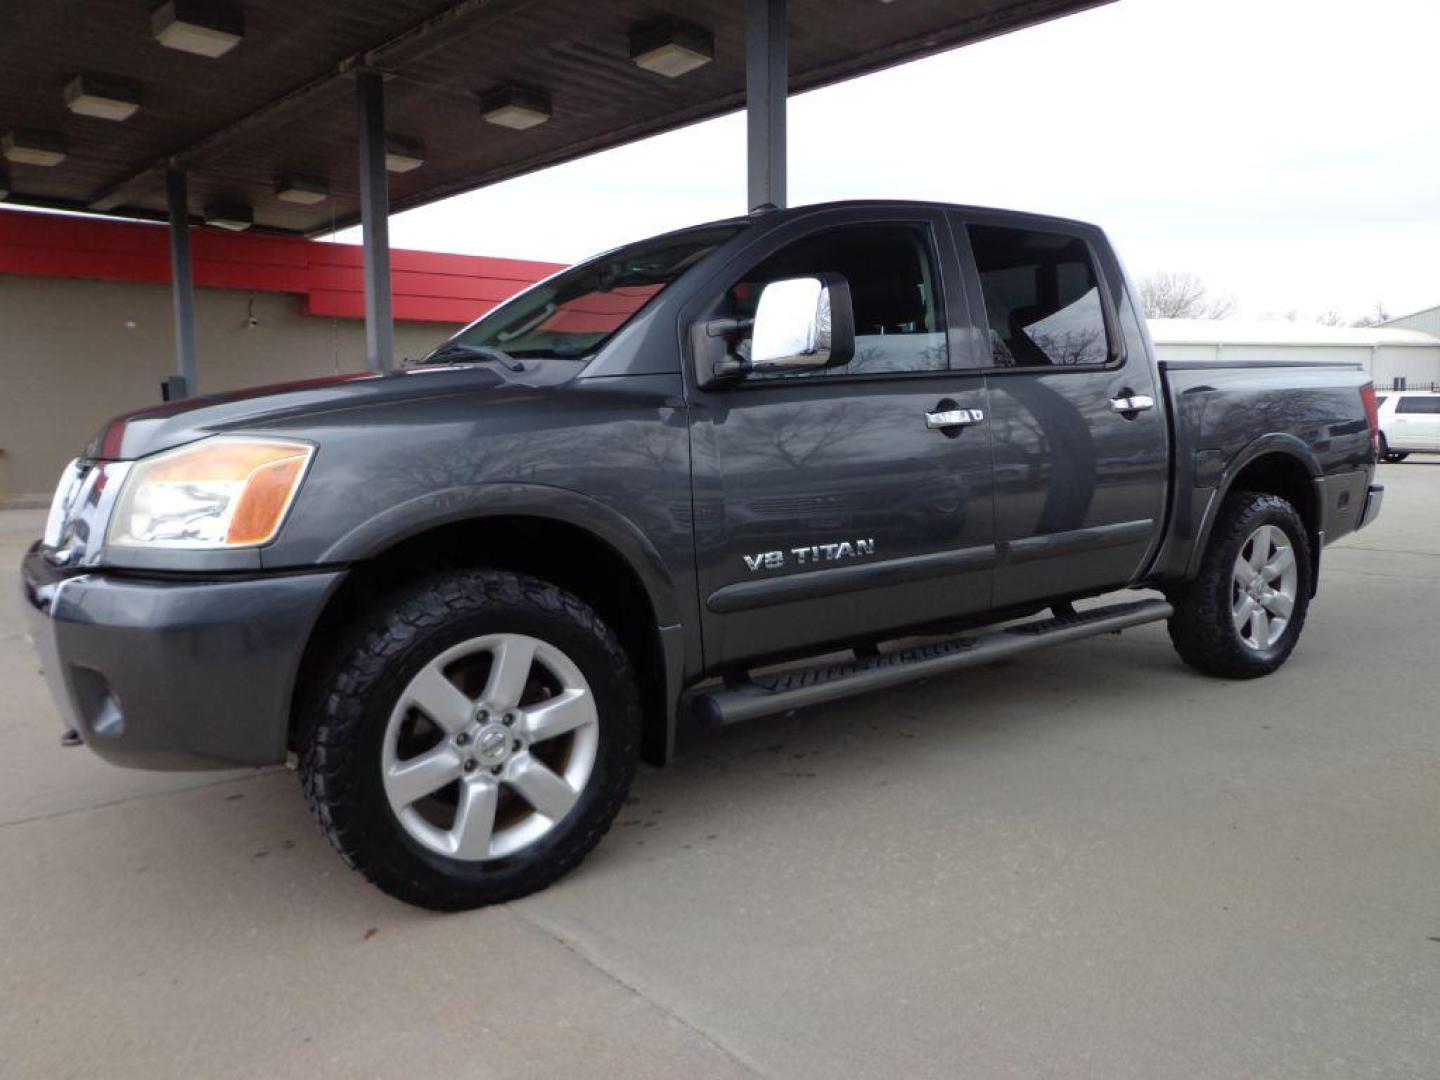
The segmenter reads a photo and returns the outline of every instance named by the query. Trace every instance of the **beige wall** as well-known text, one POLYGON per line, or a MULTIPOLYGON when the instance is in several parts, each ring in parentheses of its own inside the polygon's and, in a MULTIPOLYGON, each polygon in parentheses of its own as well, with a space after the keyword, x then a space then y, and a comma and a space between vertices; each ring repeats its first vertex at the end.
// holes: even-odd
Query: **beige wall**
MULTIPOLYGON (((0 504, 48 498, 62 467, 109 416, 159 402, 159 383, 174 370, 169 286, 0 276, 0 504)), ((360 321, 303 316, 300 296, 202 288, 197 295, 197 349, 202 393, 364 369, 364 332, 360 321), (252 306, 257 325, 248 325, 252 306)), ((395 326, 398 355, 420 356, 456 329, 443 323, 402 323, 395 326)))

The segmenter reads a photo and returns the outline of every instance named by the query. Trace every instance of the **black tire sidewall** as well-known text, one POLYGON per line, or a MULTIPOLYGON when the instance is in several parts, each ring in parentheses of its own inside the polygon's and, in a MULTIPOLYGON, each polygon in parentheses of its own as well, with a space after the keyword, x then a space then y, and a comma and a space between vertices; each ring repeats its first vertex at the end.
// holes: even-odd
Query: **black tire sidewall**
POLYGON ((1245 655, 1254 657, 1269 670, 1283 663, 1295 646, 1307 614, 1312 574, 1308 538, 1297 514, 1285 503, 1283 507, 1268 504, 1241 517, 1239 529, 1229 537, 1221 552, 1220 571, 1217 575, 1217 585, 1221 591, 1222 610, 1226 617, 1225 624, 1237 646, 1245 655), (1261 650, 1245 644, 1229 615, 1233 602, 1233 563, 1254 531, 1264 525, 1278 527, 1284 532, 1292 547, 1297 569, 1296 596, 1292 613, 1284 631, 1275 644, 1261 650))
POLYGON ((369 677, 355 678, 357 665, 345 666, 345 697, 363 703, 348 736, 348 754, 339 791, 329 810, 346 842, 341 851, 381 888, 411 902, 442 909, 465 908, 512 898, 539 889, 580 861, 608 827, 630 783, 638 754, 639 718, 634 684, 624 652, 596 615, 576 599, 540 582, 514 574, 458 574, 460 594, 477 593, 475 602, 455 611, 456 580, 432 580, 391 603, 372 631, 385 644, 362 649, 368 661, 380 660, 369 677), (595 767, 577 803, 561 822, 522 850, 499 859, 474 862, 447 858, 411 837, 392 810, 383 785, 381 761, 386 730, 397 698, 414 675, 439 653, 466 640, 494 633, 521 633, 544 641, 563 652, 581 670, 595 698, 599 722, 595 767), (416 629, 411 609, 432 605, 434 592, 446 593, 452 614, 435 624, 416 629), (474 588, 477 578, 504 576, 522 585, 500 590, 507 598, 497 602, 493 590, 474 588), (540 607, 533 601, 541 594, 548 603, 540 607))
POLYGON ((1233 678, 1251 678, 1269 674, 1287 661, 1303 629, 1312 589, 1313 566, 1311 542, 1300 516, 1290 503, 1276 495, 1256 493, 1237 493, 1229 497, 1214 530, 1198 576, 1176 600, 1176 613, 1171 622, 1171 637, 1183 659, 1202 672, 1233 678), (1273 645, 1261 650, 1244 643, 1232 619, 1233 565, 1253 531, 1266 524, 1282 529, 1294 550, 1297 570, 1296 596, 1292 614, 1283 634, 1273 645))

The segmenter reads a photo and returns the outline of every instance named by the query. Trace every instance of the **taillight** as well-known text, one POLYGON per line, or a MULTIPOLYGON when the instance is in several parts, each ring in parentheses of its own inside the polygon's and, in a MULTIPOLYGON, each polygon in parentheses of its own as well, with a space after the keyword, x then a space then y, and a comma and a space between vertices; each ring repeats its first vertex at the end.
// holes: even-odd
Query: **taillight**
POLYGON ((1371 437, 1372 448, 1378 457, 1380 437, 1380 431, 1377 400, 1375 389, 1372 383, 1367 383, 1361 389, 1361 396, 1371 437))

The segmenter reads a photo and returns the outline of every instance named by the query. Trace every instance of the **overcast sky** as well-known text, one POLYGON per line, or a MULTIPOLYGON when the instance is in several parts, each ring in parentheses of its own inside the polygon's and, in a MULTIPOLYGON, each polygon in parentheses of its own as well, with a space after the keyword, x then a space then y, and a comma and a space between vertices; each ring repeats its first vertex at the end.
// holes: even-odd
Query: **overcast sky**
MULTIPOLYGON (((790 205, 853 197, 922 198, 1051 212, 1093 221, 1105 227, 1136 277, 1163 269, 1197 273, 1219 294, 1234 295, 1240 316, 1336 310, 1353 319, 1381 300, 1393 315, 1440 303, 1440 3, 1435 0, 1119 0, 1114 4, 791 99, 789 119, 790 205)), ((745 210, 743 117, 735 114, 399 215, 391 223, 395 246, 570 262, 621 242, 745 210)))

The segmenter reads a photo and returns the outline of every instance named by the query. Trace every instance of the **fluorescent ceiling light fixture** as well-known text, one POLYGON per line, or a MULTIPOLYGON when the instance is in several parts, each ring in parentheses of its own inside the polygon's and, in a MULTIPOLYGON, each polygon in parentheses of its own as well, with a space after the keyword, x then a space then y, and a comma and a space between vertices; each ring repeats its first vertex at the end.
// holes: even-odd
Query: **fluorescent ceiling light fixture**
POLYGON ((323 202, 329 198, 329 190, 328 181, 322 178, 293 174, 283 174, 275 180, 275 195, 281 200, 302 205, 313 205, 323 202))
POLYGON ((483 95, 481 99, 482 117, 486 122, 515 130, 526 130, 548 121, 552 115, 550 99, 546 94, 515 87, 503 87, 483 95))
POLYGON ((140 103, 139 87, 125 80, 92 74, 78 74, 64 87, 64 100, 71 113, 113 121, 126 121, 138 110, 140 103))
POLYGON ((244 231, 253 225, 253 212, 250 207, 236 204, 209 204, 204 207, 203 220, 208 225, 232 231, 244 231))
POLYGON ((394 135, 387 135, 385 149, 385 162, 387 171, 394 173, 405 173, 418 168, 424 163, 425 155, 424 143, 417 139, 394 135))
POLYGON ((241 41, 244 31, 243 15, 238 7, 216 0, 168 0, 152 12, 151 23, 155 38, 162 45, 182 51, 211 58, 221 57, 241 41))
POLYGON ((630 39, 630 53, 632 61, 641 68, 670 78, 677 78, 712 61, 714 57, 713 37, 709 31, 696 25, 675 20, 663 20, 656 23, 644 25, 632 31, 630 39))
POLYGON ((19 129, 5 133, 0 139, 0 155, 12 163, 49 167, 59 165, 66 157, 67 145, 63 135, 54 132, 19 129))

